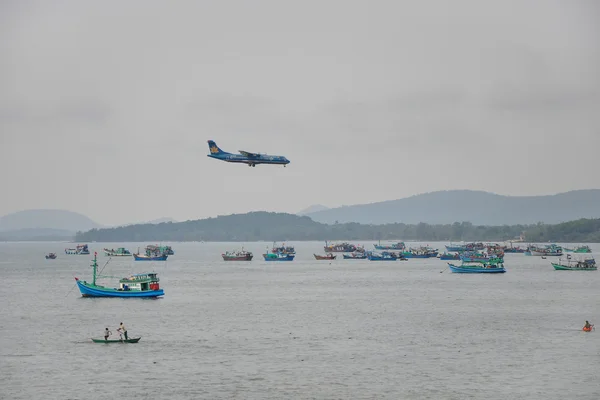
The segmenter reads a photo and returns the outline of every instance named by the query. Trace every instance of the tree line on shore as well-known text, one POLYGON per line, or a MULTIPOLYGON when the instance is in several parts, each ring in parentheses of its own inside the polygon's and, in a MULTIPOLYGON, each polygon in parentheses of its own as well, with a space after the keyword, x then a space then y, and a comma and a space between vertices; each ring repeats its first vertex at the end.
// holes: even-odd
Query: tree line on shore
POLYGON ((534 225, 479 226, 466 222, 456 222, 452 224, 408 224, 398 223, 378 225, 351 223, 335 224, 325 224, 316 222, 308 217, 284 213, 252 212, 177 223, 143 224, 103 229, 94 229, 84 232, 77 232, 75 240, 79 242, 97 241, 102 242, 186 241, 257 241, 322 240, 401 240, 432 241, 505 241, 523 237, 526 242, 600 242, 600 219, 584 219, 551 225, 539 223, 534 225))

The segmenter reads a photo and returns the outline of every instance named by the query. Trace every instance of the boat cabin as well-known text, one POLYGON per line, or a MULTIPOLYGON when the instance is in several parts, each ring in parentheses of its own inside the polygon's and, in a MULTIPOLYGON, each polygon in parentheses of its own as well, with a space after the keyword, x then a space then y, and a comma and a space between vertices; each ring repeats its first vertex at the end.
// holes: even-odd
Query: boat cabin
POLYGON ((136 291, 150 291, 159 290, 159 278, 157 277, 157 273, 144 273, 140 274, 131 275, 130 277, 121 279, 119 282, 119 286, 118 290, 127 291, 133 290, 136 291))

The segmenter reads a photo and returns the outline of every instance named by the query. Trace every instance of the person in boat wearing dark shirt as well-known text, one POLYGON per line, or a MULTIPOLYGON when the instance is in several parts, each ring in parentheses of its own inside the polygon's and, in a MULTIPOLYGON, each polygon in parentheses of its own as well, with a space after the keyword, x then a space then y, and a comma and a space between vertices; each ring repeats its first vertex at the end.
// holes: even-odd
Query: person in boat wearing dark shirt
POLYGON ((587 321, 586 319, 584 328, 586 329, 590 329, 593 325, 590 324, 589 321, 587 321))
POLYGON ((105 328, 104 335, 105 340, 106 342, 108 338, 111 334, 111 333, 108 328, 105 328))

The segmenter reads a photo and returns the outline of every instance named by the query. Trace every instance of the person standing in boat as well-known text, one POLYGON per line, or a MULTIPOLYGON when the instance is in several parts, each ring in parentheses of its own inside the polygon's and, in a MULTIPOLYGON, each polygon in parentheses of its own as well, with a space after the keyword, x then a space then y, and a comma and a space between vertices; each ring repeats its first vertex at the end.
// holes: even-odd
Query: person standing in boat
POLYGON ((106 326, 104 333, 104 337, 105 341, 107 341, 109 336, 111 335, 111 333, 107 327, 106 326))
POLYGON ((119 327, 117 331, 118 331, 123 335, 125 336, 125 340, 128 340, 127 330, 126 329, 123 323, 124 322, 121 322, 119 327))

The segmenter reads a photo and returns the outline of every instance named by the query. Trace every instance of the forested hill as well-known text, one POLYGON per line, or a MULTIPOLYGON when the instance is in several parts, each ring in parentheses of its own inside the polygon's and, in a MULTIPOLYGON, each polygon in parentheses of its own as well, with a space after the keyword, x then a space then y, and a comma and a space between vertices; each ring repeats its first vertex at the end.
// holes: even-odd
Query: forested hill
POLYGON ((467 222, 439 225, 420 224, 410 225, 400 223, 381 225, 365 225, 350 223, 329 225, 316 222, 308 217, 282 213, 253 212, 245 214, 237 214, 207 219, 174 223, 146 224, 104 229, 94 229, 84 233, 78 232, 75 239, 79 242, 133 242, 156 241, 278 241, 301 240, 399 240, 452 241, 470 240, 497 241, 514 239, 525 233, 525 240, 533 242, 545 241, 568 242, 600 242, 600 219, 584 219, 556 225, 548 225, 476 226, 467 222))

